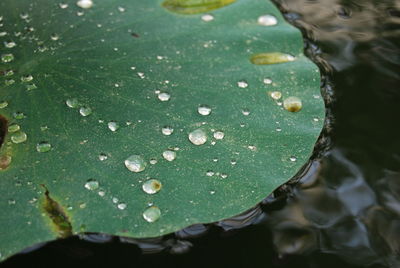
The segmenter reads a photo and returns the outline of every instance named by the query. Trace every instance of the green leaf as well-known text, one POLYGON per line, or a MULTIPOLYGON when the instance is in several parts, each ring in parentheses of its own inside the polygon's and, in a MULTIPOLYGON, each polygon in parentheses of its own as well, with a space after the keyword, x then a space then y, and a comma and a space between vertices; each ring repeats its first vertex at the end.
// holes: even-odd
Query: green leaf
POLYGON ((190 8, 196 5, 193 0, 183 1, 95 1, 92 7, 84 9, 90 1, 69 1, 63 4, 48 0, 2 0, 0 4, 1 15, 0 38, 1 43, 0 82, 0 135, 4 140, 0 153, 0 225, 0 252, 2 260, 33 244, 84 232, 98 232, 138 238, 164 235, 196 223, 213 222, 236 215, 252 207, 290 178, 307 162, 324 121, 324 104, 319 92, 320 77, 317 67, 302 54, 303 46, 300 32, 285 22, 277 9, 268 0, 202 1, 217 3, 218 9, 203 9, 184 13, 211 12, 207 14, 179 14, 164 7, 168 3, 189 3, 190 8))

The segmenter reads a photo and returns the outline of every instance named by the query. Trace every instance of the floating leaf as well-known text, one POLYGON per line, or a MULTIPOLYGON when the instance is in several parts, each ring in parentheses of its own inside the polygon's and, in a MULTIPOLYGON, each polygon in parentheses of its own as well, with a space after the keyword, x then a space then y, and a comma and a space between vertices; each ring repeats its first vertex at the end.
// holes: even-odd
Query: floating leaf
POLYGON ((3 34, 0 38, 0 63, 0 205, 1 211, 0 258, 4 259, 33 244, 84 232, 97 232, 138 238, 164 235, 196 223, 213 222, 239 214, 258 203, 280 185, 290 179, 308 160, 324 121, 324 104, 319 92, 320 79, 317 67, 302 54, 303 46, 300 32, 285 22, 279 12, 270 2, 262 0, 212 1, 111 1, 69 1, 59 5, 49 0, 2 0, 0 4, 3 34), (251 55, 262 55, 266 50, 292 55, 294 60, 282 64, 258 65, 250 63, 251 55), (294 97, 301 110, 290 108, 289 97, 294 97), (211 14, 193 14, 213 10, 211 14))

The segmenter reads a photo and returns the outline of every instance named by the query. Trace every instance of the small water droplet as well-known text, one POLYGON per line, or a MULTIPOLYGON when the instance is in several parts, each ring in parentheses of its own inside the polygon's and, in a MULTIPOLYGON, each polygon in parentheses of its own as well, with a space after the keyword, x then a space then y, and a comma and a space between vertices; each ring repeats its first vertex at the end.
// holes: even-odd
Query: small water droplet
POLYGON ((8 131, 8 132, 12 133, 16 132, 20 130, 20 126, 17 124, 11 124, 10 126, 9 124, 8 131))
POLYGON ((242 110, 242 114, 246 116, 250 115, 250 110, 246 108, 245 108, 243 109, 242 110))
POLYGON ((39 143, 36 146, 37 153, 38 152, 42 153, 50 151, 52 147, 50 143, 44 141, 39 143))
POLYGON ((168 136, 172 134, 174 130, 172 127, 168 126, 164 126, 162 129, 162 133, 163 135, 167 135, 168 136))
POLYGON ((119 127, 118 123, 114 121, 110 121, 108 124, 108 128, 112 131, 114 132, 118 130, 119 128, 119 127))
POLYGON ((24 113, 22 112, 14 112, 13 115, 14 118, 20 120, 20 119, 24 119, 26 117, 24 113))
POLYGON ((102 197, 106 196, 105 195, 105 191, 104 190, 100 190, 99 192, 98 190, 98 195, 102 197))
POLYGON ((213 195, 215 194, 215 191, 210 191, 210 194, 213 195))
POLYGON ((286 110, 292 112, 297 112, 301 110, 302 108, 302 101, 297 97, 288 97, 283 101, 283 105, 286 110))
POLYGON ((156 221, 160 218, 161 214, 161 213, 160 209, 156 206, 152 206, 148 208, 143 212, 143 217, 147 222, 152 223, 156 221))
POLYGON ((237 164, 237 160, 235 159, 231 159, 231 162, 230 160, 231 165, 236 165, 237 164))
POLYGON ((283 130, 279 127, 277 127, 276 130, 277 132, 281 132, 283 130))
POLYGON ((100 161, 104 161, 108 159, 108 156, 104 153, 100 153, 98 157, 100 161))
POLYGON ((5 41, 4 44, 5 47, 8 48, 14 48, 16 45, 17 44, 13 41, 5 41))
POLYGON ((16 203, 17 202, 13 199, 9 199, 8 202, 9 205, 15 205, 16 203))
POLYGON ((117 208, 121 210, 125 210, 127 206, 126 203, 119 203, 117 206, 117 208))
POLYGON ((142 156, 138 155, 132 155, 126 159, 124 163, 125 163, 125 165, 128 169, 129 170, 133 172, 142 172, 146 167, 146 163, 142 156))
POLYGON ((75 98, 70 98, 72 99, 67 99, 66 101, 66 105, 71 108, 77 108, 79 105, 79 101, 75 98))
POLYGON ((175 151, 167 150, 165 151, 164 151, 162 155, 164 159, 168 160, 166 161, 171 161, 175 160, 176 156, 176 152, 175 151))
POLYGON ((3 37, 7 35, 7 32, 3 31, 1 32, 0 33, 0 37, 3 37))
POLYGON ((221 175, 221 179, 222 177, 224 179, 228 177, 228 174, 224 173, 221 173, 220 177, 221 175))
POLYGON ((294 156, 292 156, 289 158, 291 162, 293 162, 297 161, 297 158, 294 156))
POLYGON ((210 177, 214 175, 215 174, 214 171, 210 170, 209 169, 206 173, 206 175, 210 177))
POLYGON ((237 82, 238 87, 243 88, 247 88, 248 87, 248 83, 246 81, 242 80, 237 82))
POLYGON ((11 136, 11 141, 16 144, 25 142, 27 139, 27 134, 24 132, 20 131, 15 133, 11 136))
POLYGON ((33 90, 37 88, 37 86, 33 83, 31 84, 26 85, 27 92, 28 91, 33 90))
POLYGON ((158 94, 158 99, 161 101, 166 102, 164 101, 169 101, 170 97, 171 97, 169 93, 165 92, 162 92, 158 94))
POLYGON ((5 76, 8 77, 14 75, 14 71, 12 70, 6 70, 5 72, 5 76))
POLYGON ((8 106, 8 102, 6 101, 0 101, 0 109, 3 109, 7 107, 8 106))
POLYGON ((55 33, 53 33, 53 35, 52 33, 50 37, 52 41, 57 41, 59 39, 59 35, 55 33))
POLYGON ((137 75, 142 79, 146 78, 145 77, 145 74, 142 72, 138 72, 137 75))
POLYGON ((124 12, 127 10, 123 7, 119 6, 118 9, 119 12, 124 12))
POLYGON ((201 19, 206 22, 210 22, 210 21, 214 20, 214 16, 210 14, 205 14, 201 16, 201 19))
POLYGON ((93 4, 92 0, 78 0, 80 1, 76 1, 78 2, 76 3, 78 7, 85 9, 88 9, 92 7, 93 5, 93 4))
POLYGON ((29 14, 27 13, 21 13, 20 16, 20 18, 25 20, 25 19, 29 18, 29 14))
POLYGON ((114 198, 113 196, 112 201, 114 204, 118 203, 119 199, 115 197, 114 198))
POLYGON ((68 4, 64 3, 59 3, 59 7, 62 9, 64 9, 68 7, 68 4))
POLYGON ((22 76, 21 79, 22 82, 29 82, 33 80, 33 76, 31 75, 24 75, 26 76, 22 76))
POLYGON ((201 145, 207 142, 207 136, 205 131, 201 129, 197 129, 189 133, 188 137, 191 143, 192 143, 195 145, 201 145))
POLYGON ((160 191, 162 187, 162 186, 161 182, 156 179, 151 179, 143 183, 142 188, 145 193, 150 194, 154 194, 160 191))
POLYGON ((282 93, 279 91, 274 91, 270 93, 270 97, 275 100, 279 100, 282 96, 282 93))
POLYGON ((84 106, 80 108, 79 113, 83 116, 85 117, 90 115, 92 113, 92 109, 90 107, 84 106))
POLYGON ((256 151, 257 149, 257 147, 253 145, 249 145, 248 148, 249 149, 252 151, 256 151))
POLYGON ((15 80, 13 79, 6 79, 5 81, 5 85, 8 86, 9 86, 15 83, 15 80))
POLYGON ((201 115, 205 115, 205 116, 210 114, 212 111, 212 110, 209 106, 205 105, 200 105, 198 108, 198 113, 201 115))
POLYGON ((223 139, 225 135, 224 132, 220 131, 216 131, 215 133, 214 131, 213 137, 218 140, 222 140, 223 139))
POLYGON ((99 188, 99 182, 97 180, 93 179, 89 179, 85 184, 84 187, 87 189, 93 191, 91 190, 95 190, 99 188))
POLYGON ((276 17, 272 15, 266 14, 268 15, 263 15, 258 17, 257 21, 259 25, 266 26, 272 26, 277 24, 278 22, 276 17))
POLYGON ((1 57, 1 59, 3 63, 7 63, 13 61, 14 59, 14 55, 12 54, 3 54, 1 57))
POLYGON ((149 160, 149 163, 152 165, 158 164, 156 163, 158 162, 157 159, 153 158, 149 160))

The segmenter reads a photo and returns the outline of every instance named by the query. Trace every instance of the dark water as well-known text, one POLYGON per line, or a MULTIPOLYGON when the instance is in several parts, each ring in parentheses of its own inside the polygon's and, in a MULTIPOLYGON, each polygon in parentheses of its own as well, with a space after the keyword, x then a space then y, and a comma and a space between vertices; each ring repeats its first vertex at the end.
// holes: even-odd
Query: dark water
POLYGON ((276 0, 277 5, 284 11, 288 20, 302 30, 307 39, 305 43, 307 53, 318 64, 325 74, 322 87, 328 109, 329 119, 313 160, 301 174, 299 182, 285 185, 257 207, 238 217, 210 225, 198 225, 159 239, 137 241, 97 235, 86 236, 84 240, 76 237, 47 244, 36 250, 14 256, 2 264, 3 267, 18 267, 28 263, 34 267, 50 267, 62 265, 78 265, 152 267, 304 267, 400 267, 400 0, 276 0))

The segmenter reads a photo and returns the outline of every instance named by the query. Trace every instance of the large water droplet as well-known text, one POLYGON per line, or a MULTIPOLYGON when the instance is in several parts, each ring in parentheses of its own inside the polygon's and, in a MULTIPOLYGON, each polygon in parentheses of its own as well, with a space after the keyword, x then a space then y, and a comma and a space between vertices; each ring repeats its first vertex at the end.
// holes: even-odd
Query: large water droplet
POLYGON ((166 135, 168 136, 172 134, 174 130, 172 127, 168 126, 164 126, 162 129, 162 134, 166 135))
POLYGON ((124 161, 125 165, 130 171, 135 172, 141 172, 145 169, 147 164, 141 155, 132 155, 124 161))
POLYGON ((14 59, 14 58, 13 54, 3 54, 1 57, 1 59, 3 63, 7 63, 13 61, 14 59))
POLYGON ((297 97, 288 97, 283 101, 283 105, 286 110, 292 112, 297 112, 301 110, 302 108, 302 101, 297 97))
POLYGON ((76 1, 78 2, 76 3, 78 7, 85 9, 91 8, 93 5, 93 4, 92 0, 78 0, 80 1, 76 1))
POLYGON ((11 136, 11 141, 16 144, 25 142, 27 139, 27 134, 24 132, 20 131, 15 133, 11 136))
POLYGON ((50 151, 52 147, 50 143, 43 141, 45 142, 41 142, 37 144, 36 149, 38 152, 42 153, 50 151))
POLYGON ((160 191, 162 187, 162 186, 161 182, 156 179, 151 179, 143 183, 142 188, 145 193, 150 194, 154 194, 160 191))
POLYGON ((164 156, 162 157, 168 161, 172 161, 175 160, 176 156, 176 152, 175 151, 167 150, 165 151, 164 151, 162 155, 164 156))
POLYGON ((196 129, 198 130, 195 130, 190 133, 189 133, 188 137, 191 143, 192 143, 195 145, 201 145, 207 142, 207 136, 205 131, 201 129, 196 129))
POLYGON ((206 115, 205 116, 210 114, 212 111, 212 110, 209 106, 205 105, 200 105, 198 108, 198 113, 202 115, 206 115))
POLYGON ((83 106, 85 107, 81 107, 79 111, 81 115, 85 117, 90 115, 92 113, 92 109, 89 107, 83 106))
POLYGON ((250 59, 250 60, 253 64, 260 65, 266 65, 282 63, 294 61, 295 57, 289 54, 282 53, 278 52, 273 52, 269 53, 261 53, 253 55, 250 59))
POLYGON ((84 187, 89 190, 95 190, 99 188, 99 182, 97 180, 93 179, 89 179, 85 184, 84 187))
POLYGON ((257 21, 259 25, 266 26, 272 26, 277 24, 278 22, 276 17, 272 15, 267 15, 269 14, 265 15, 259 16, 257 21))
POLYGON ((152 206, 148 208, 143 212, 143 217, 147 222, 152 223, 156 221, 160 218, 161 214, 161 213, 160 209, 156 206, 152 206))

